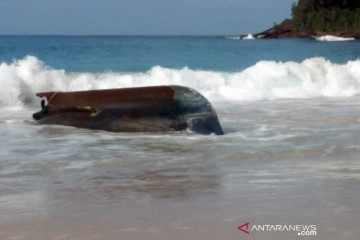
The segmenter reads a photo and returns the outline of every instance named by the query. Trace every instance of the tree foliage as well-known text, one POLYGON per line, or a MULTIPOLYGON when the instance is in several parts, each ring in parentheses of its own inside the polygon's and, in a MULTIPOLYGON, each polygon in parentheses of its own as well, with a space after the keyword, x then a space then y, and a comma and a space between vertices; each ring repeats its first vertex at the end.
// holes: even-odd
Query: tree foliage
POLYGON ((299 0, 298 4, 293 4, 292 9, 292 19, 290 23, 293 29, 297 31, 309 31, 338 32, 345 32, 360 33, 360 0, 299 0))

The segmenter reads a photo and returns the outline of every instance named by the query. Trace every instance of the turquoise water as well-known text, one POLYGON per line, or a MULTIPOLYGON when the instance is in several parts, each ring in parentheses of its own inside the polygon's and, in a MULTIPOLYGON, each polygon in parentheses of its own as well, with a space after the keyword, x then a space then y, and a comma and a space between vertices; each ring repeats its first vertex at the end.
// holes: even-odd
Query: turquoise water
POLYGON ((0 240, 21 239, 140 240, 182 240, 257 239, 276 240, 303 239, 298 231, 251 231, 254 225, 289 225, 316 226, 317 235, 305 238, 320 240, 353 240, 359 237, 360 189, 360 112, 360 41, 322 42, 310 39, 238 40, 221 37, 120 37, 0 36, 0 240), (40 101, 34 94, 45 91, 70 91, 173 84, 186 86, 196 89, 212 103, 225 132, 225 136, 205 136, 192 134, 116 133, 52 125, 36 125, 31 115, 40 110, 40 101), (237 228, 249 222, 249 236, 237 228))
POLYGON ((28 106, 36 102, 35 93, 45 91, 68 91, 176 84, 194 88, 213 102, 226 101, 233 102, 299 98, 338 97, 351 97, 360 93, 358 68, 360 67, 360 41, 334 41, 330 42, 318 41, 312 38, 300 39, 246 40, 239 40, 223 36, 211 37, 181 37, 81 36, 0 36, 0 78, 3 89, 0 89, 0 106, 28 106))
POLYGON ((143 37, 119 36, 0 36, 0 61, 9 63, 15 59, 21 59, 28 55, 35 56, 48 65, 57 69, 64 69, 69 72, 102 72, 106 71, 125 72, 139 72, 146 71, 157 65, 169 68, 182 68, 186 66, 192 69, 196 69, 220 71, 239 71, 251 66, 260 60, 291 61, 300 62, 308 58, 321 56, 335 63, 344 63, 350 60, 356 60, 360 55, 360 42, 356 41, 342 42, 319 42, 312 39, 285 39, 263 40, 233 40, 224 36, 208 37, 193 37, 189 36, 179 37, 143 37))

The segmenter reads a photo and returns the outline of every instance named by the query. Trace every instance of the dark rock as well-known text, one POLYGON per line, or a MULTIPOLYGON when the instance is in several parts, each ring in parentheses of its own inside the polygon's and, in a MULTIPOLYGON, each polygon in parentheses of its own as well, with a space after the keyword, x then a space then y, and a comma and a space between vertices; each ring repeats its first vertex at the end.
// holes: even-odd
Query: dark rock
MULTIPOLYGON (((299 38, 330 35, 341 37, 360 39, 360 0, 344 0, 340 1, 334 0, 299 0, 298 4, 294 4, 292 7, 292 19, 286 19, 281 23, 265 31, 252 35, 257 39, 280 38, 299 38)), ((240 35, 241 39, 247 35, 240 35)))

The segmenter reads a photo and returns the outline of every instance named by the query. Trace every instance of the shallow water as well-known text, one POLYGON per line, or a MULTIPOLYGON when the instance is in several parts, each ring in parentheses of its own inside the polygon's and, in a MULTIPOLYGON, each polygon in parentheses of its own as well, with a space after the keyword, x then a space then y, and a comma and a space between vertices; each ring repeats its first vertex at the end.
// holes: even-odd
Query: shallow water
POLYGON ((0 240, 7 239, 80 239, 84 240, 103 239, 197 239, 284 239, 357 239, 360 233, 358 228, 360 217, 360 174, 359 151, 360 115, 358 111, 360 100, 360 78, 359 41, 341 42, 320 42, 313 39, 252 40, 246 41, 228 39, 224 37, 115 37, 49 36, 0 36, 0 240), (31 118, 32 113, 39 110, 40 104, 34 93, 45 91, 69 91, 146 86, 151 85, 182 85, 196 89, 213 104, 226 134, 222 136, 210 136, 179 134, 114 133, 59 126, 37 126, 31 118), (316 227, 316 236, 298 236, 299 231, 257 231, 251 228, 261 225, 295 225, 316 227), (249 236, 239 228, 249 231, 249 236), (249 229, 243 227, 249 222, 249 229))
POLYGON ((0 122, 0 239, 222 239, 304 239, 295 232, 260 232, 250 231, 250 236, 238 230, 238 226, 245 224, 293 224, 316 225, 317 236, 310 236, 305 239, 356 239, 360 233, 358 226, 360 210, 360 164, 359 159, 360 147, 358 139, 360 131, 359 97, 344 98, 316 98, 308 100, 283 100, 252 102, 215 102, 214 105, 226 134, 222 136, 211 136, 176 134, 113 133, 58 126, 37 126, 31 119, 31 113, 38 109, 28 107, 24 109, 4 109, 0 122))

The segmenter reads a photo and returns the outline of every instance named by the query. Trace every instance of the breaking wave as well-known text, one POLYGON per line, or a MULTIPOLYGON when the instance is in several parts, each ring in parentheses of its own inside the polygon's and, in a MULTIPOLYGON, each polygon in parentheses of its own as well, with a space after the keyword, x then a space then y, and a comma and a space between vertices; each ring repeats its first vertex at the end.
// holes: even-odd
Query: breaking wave
POLYGON ((351 41, 356 39, 352 37, 347 38, 345 37, 340 37, 329 35, 324 35, 326 36, 316 37, 315 38, 316 40, 321 41, 333 42, 340 41, 351 41))
POLYGON ((4 62, 0 64, 0 107, 23 106, 29 106, 35 102, 35 93, 45 91, 71 91, 97 89, 119 88, 143 86, 166 85, 181 85, 191 87, 197 90, 211 101, 227 101, 231 102, 302 98, 335 97, 351 97, 360 94, 360 60, 350 61, 344 64, 335 64, 323 58, 313 58, 307 59, 302 62, 287 62, 261 61, 243 71, 235 72, 222 72, 195 70, 187 68, 173 69, 155 66, 146 72, 136 73, 116 72, 94 73, 69 73, 64 70, 51 68, 34 56, 28 56, 20 60, 16 60, 9 64, 4 62))

